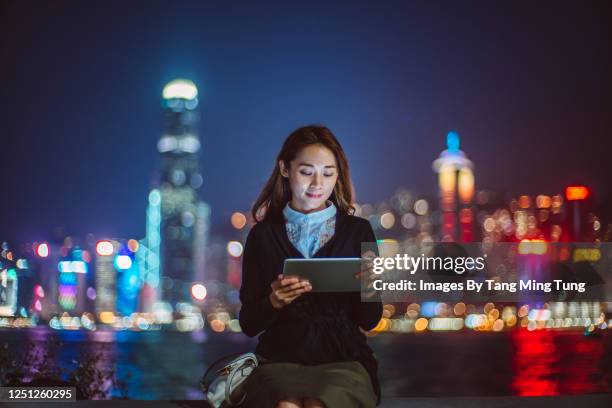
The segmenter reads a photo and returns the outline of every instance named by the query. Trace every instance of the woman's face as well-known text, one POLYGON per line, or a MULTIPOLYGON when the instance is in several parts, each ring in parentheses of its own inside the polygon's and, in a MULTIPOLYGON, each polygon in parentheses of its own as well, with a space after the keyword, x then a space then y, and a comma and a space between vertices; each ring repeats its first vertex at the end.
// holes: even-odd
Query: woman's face
POLYGON ((291 207, 296 210, 306 213, 320 210, 326 207, 325 203, 331 195, 334 189, 338 176, 338 170, 336 160, 332 151, 323 145, 318 144, 307 146, 300 151, 294 160, 290 162, 288 170, 282 161, 279 161, 281 175, 289 179, 290 187, 292 192, 291 207))

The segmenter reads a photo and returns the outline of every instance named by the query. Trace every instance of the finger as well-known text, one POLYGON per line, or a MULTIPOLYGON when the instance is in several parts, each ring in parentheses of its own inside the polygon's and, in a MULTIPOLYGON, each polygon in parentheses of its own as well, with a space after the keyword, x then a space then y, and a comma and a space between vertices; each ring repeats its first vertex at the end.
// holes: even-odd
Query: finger
POLYGON ((302 294, 294 294, 290 296, 285 295, 281 300, 283 303, 288 304, 292 302, 298 297, 302 294))
POLYGON ((380 278, 380 274, 374 273, 372 269, 366 269, 354 275, 357 276, 362 277, 366 277, 370 279, 376 279, 380 278))
POLYGON ((308 284, 308 285, 303 286, 290 290, 283 292, 282 291, 282 296, 287 297, 294 297, 300 294, 311 291, 312 290, 312 286, 308 284))
POLYGON ((293 284, 285 286, 281 288, 280 287, 280 291, 284 293, 288 293, 294 290, 303 288, 309 285, 309 283, 305 282, 298 282, 293 284))
POLYGON ((368 276, 375 275, 373 267, 362 267, 360 271, 364 276, 368 276))
POLYGON ((274 296, 277 300, 282 301, 283 297, 283 293, 280 292, 280 290, 274 290, 273 293, 274 296))
POLYGON ((301 281, 294 283, 290 285, 285 286, 285 288, 289 289, 309 286, 310 284, 310 282, 306 280, 305 281, 301 281))
POLYGON ((362 263, 360 270, 363 272, 368 271, 374 270, 373 269, 373 264, 368 264, 362 263))
POLYGON ((362 270, 373 269, 373 262, 365 261, 363 261, 360 266, 362 270))
POLYGON ((369 250, 365 252, 360 256, 364 259, 366 259, 370 260, 374 258, 376 256, 374 252, 370 250, 369 250))
POLYGON ((297 282, 291 283, 287 283, 285 278, 285 280, 281 281, 274 281, 271 285, 272 289, 276 291, 280 291, 281 293, 285 293, 290 290, 309 284, 309 282, 307 281, 297 282), (282 283, 285 282, 284 284, 282 283))
POLYGON ((292 290, 287 292, 284 292, 283 291, 282 296, 287 297, 293 297, 300 294, 311 291, 313 287, 309 286, 305 286, 307 287, 303 287, 292 290))
POLYGON ((285 286, 299 282, 299 278, 294 276, 289 276, 291 277, 286 277, 281 280, 280 282, 282 286, 285 286))
POLYGON ((282 288, 282 286, 281 281, 277 280, 275 281, 273 281, 270 286, 271 286, 273 290, 277 290, 282 288))
POLYGON ((286 298, 289 302, 289 303, 293 301, 303 294, 309 291, 309 288, 308 290, 304 289, 299 289, 294 293, 289 296, 286 296, 286 298))

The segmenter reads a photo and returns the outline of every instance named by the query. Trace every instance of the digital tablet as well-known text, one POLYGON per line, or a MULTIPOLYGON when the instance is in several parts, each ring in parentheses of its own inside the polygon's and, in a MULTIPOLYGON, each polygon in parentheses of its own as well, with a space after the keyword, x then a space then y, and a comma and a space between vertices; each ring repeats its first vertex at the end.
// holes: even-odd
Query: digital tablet
POLYGON ((359 273, 361 269, 361 258, 311 258, 307 259, 297 258, 285 259, 283 271, 283 276, 295 275, 309 280, 312 287, 312 292, 361 292, 361 279, 355 278, 355 274, 359 273))

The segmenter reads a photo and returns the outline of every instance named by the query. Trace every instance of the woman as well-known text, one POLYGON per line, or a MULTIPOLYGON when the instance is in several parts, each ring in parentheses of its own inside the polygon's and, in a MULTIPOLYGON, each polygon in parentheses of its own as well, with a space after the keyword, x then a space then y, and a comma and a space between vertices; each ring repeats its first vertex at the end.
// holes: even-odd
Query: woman
MULTIPOLYGON (((381 317, 382 306, 377 294, 368 302, 362 302, 360 293, 314 293, 308 281, 296 277, 281 275, 285 258, 360 257, 362 242, 375 242, 375 236, 368 221, 353 215, 353 194, 347 159, 341 146, 330 130, 320 126, 308 126, 297 129, 286 139, 277 158, 273 172, 251 210, 257 223, 251 230, 246 241, 243 263, 243 277, 240 297, 242 304, 239 319, 243 332, 251 338, 261 333, 256 351, 262 363, 251 375, 245 384, 247 395, 245 406, 290 408, 303 407, 375 407, 380 401, 380 388, 377 377, 377 363, 362 331, 374 328, 381 317)), ((371 275, 370 270, 366 268, 354 276, 371 275)))

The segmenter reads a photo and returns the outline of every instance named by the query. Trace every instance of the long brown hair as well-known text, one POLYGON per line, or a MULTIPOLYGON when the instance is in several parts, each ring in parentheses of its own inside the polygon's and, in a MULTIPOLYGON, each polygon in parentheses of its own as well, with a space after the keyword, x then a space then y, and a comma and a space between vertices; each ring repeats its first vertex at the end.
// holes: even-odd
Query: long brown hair
POLYGON ((334 135, 326 126, 305 126, 297 129, 288 136, 278 154, 272 173, 254 204, 251 211, 253 218, 256 222, 267 220, 278 222, 283 220, 282 211, 287 202, 291 200, 291 192, 289 180, 281 175, 278 163, 282 160, 288 169, 291 163, 302 149, 310 145, 320 144, 332 151, 335 157, 338 168, 338 177, 330 198, 339 211, 348 214, 354 214, 354 196, 353 187, 350 177, 348 162, 343 149, 334 135))

